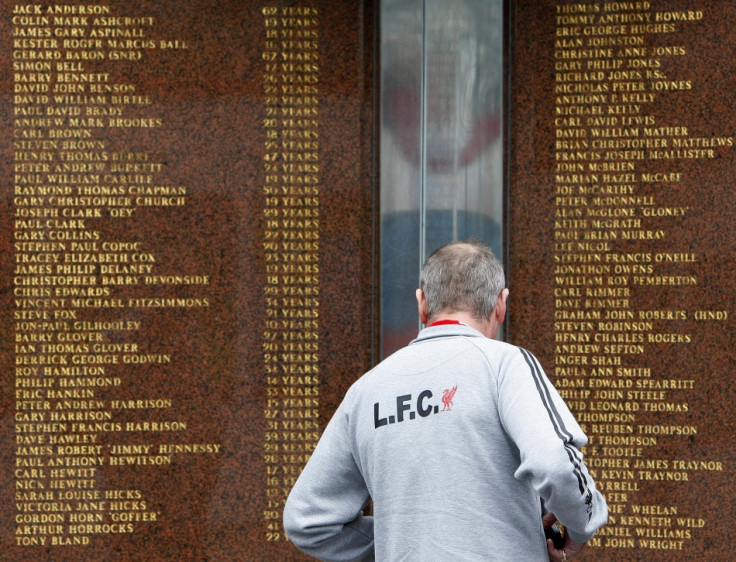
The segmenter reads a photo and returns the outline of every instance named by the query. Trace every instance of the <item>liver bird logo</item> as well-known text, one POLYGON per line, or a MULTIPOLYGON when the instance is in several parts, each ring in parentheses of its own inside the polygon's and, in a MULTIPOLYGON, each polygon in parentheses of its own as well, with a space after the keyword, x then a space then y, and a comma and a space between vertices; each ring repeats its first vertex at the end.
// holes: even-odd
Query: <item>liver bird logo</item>
POLYGON ((443 394, 441 399, 443 404, 443 407, 441 411, 450 411, 452 406, 454 405, 453 398, 455 394, 457 389, 457 384, 453 388, 449 389, 444 389, 443 394))

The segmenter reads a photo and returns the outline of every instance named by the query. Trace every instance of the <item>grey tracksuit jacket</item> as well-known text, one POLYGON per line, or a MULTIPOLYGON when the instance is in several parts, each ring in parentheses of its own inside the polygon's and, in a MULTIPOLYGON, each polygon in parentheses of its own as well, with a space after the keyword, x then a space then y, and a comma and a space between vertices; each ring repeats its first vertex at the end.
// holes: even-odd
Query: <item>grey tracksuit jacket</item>
POLYGON ((313 454, 289 495, 284 512, 284 528, 295 546, 322 560, 441 561, 548 561, 541 519, 540 499, 559 518, 574 541, 587 542, 607 520, 607 506, 586 469, 580 450, 588 440, 532 354, 522 348, 492 340, 466 325, 442 325, 423 329, 416 340, 379 364, 353 384, 325 430, 313 454), (373 500, 373 516, 364 516, 362 511, 369 498, 373 500))

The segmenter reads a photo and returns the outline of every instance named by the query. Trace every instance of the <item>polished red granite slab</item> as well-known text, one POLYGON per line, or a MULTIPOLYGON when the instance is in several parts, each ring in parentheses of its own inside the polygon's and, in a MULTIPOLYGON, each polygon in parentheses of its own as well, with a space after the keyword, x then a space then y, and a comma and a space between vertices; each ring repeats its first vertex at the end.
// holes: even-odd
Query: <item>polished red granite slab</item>
POLYGON ((726 514, 732 512, 733 448, 733 415, 734 206, 731 188, 734 120, 729 93, 734 87, 732 6, 702 2, 541 2, 513 2, 510 29, 509 245, 510 341, 534 351, 589 435, 588 463, 611 508, 611 520, 586 551, 585 560, 728 560, 735 546, 726 514))
POLYGON ((3 276, 0 305, 3 428, 0 517, 4 560, 301 560, 281 529, 280 511, 292 480, 348 385, 373 364, 375 351, 374 112, 374 5, 370 2, 205 2, 137 2, 94 4, 2 3, 1 81, 3 126, 0 260, 3 276), (43 362, 50 359, 78 368, 62 374, 43 362), (57 289, 84 285, 85 301, 57 289), (81 380, 95 386, 67 386, 81 380))

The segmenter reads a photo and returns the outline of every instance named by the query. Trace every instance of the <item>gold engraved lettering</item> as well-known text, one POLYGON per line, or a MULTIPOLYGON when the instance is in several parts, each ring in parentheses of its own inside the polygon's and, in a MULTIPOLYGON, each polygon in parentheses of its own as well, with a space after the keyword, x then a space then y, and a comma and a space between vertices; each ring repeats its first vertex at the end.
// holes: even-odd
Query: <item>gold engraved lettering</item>
POLYGON ((320 118, 319 83, 319 11, 305 6, 285 8, 263 8, 266 38, 262 55, 266 118, 263 161, 266 228, 263 247, 268 277, 264 292, 267 308, 262 347, 268 382, 264 458, 269 509, 262 514, 268 523, 267 540, 283 540, 273 520, 278 518, 278 511, 270 508, 281 505, 290 486, 319 438, 319 273, 319 224, 321 177, 319 134, 320 118))

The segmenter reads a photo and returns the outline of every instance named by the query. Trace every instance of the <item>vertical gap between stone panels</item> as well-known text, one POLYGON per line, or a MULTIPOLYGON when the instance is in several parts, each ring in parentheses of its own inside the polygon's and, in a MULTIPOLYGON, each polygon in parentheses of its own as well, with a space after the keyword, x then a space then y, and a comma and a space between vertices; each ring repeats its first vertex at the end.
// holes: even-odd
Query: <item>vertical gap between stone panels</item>
MULTIPOLYGON (((422 65, 420 102, 421 106, 420 133, 420 192, 419 196, 420 206, 419 237, 419 262, 417 266, 419 272, 426 256, 426 233, 427 221, 426 210, 427 206, 426 171, 427 135, 427 83, 428 75, 427 36, 427 2, 422 0, 422 46, 421 61, 422 65)), ((417 319, 418 329, 421 329, 421 321, 417 319)))

